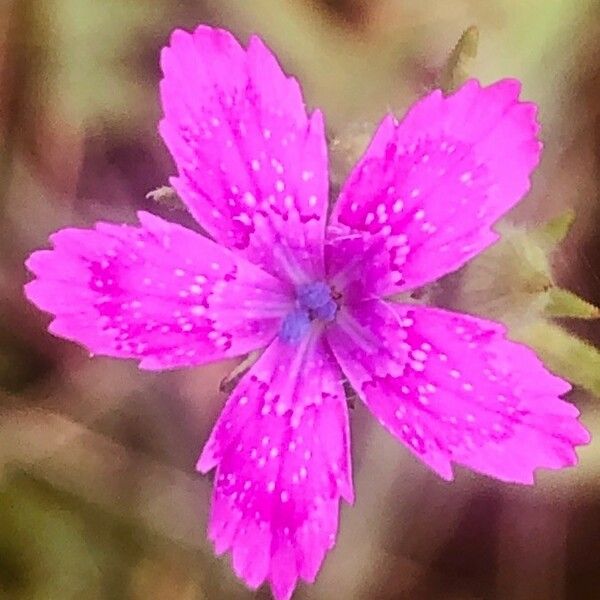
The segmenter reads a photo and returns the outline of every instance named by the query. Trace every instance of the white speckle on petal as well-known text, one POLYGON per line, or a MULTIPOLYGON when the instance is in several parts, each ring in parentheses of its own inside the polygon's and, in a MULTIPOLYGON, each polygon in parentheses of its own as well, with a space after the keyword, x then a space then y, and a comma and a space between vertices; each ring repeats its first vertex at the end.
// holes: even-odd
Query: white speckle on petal
POLYGON ((401 199, 397 199, 394 203, 392 207, 392 211, 395 213, 400 213, 405 205, 401 199))
POLYGON ((245 192, 243 196, 243 200, 246 205, 252 207, 256 206, 256 200, 254 196, 251 192, 245 192))

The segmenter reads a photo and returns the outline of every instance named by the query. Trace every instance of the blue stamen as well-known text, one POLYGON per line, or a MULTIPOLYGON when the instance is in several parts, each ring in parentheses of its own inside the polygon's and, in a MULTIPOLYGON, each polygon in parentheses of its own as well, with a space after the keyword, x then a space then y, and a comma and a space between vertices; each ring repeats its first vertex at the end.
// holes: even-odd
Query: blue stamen
POLYGON ((331 289, 326 283, 318 281, 300 286, 296 291, 297 308, 284 317, 281 324, 279 334, 281 340, 288 343, 297 344, 307 332, 313 320, 326 321, 332 321, 336 314, 338 306, 331 296, 331 289))
POLYGON ((310 326, 310 319, 307 310, 295 310, 294 311, 286 315, 282 321, 279 333, 281 340, 288 343, 297 344, 302 338, 308 330, 310 326))
POLYGON ((329 286, 323 282, 313 282, 299 287, 297 291, 297 298, 301 308, 315 310, 325 305, 331 301, 331 292, 329 286))
POLYGON ((324 321, 332 321, 336 314, 338 308, 336 303, 330 298, 326 303, 321 306, 312 310, 315 317, 324 321))

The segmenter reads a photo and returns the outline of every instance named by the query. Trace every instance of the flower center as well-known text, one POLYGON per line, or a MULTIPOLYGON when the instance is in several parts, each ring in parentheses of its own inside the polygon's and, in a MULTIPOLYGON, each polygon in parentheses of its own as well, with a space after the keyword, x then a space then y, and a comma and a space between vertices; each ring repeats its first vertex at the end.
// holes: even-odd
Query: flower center
POLYGON ((331 288, 326 283, 319 281, 299 286, 296 291, 296 308, 283 319, 280 330, 280 337, 284 342, 297 343, 302 338, 310 326, 311 322, 316 320, 328 322, 334 319, 338 307, 332 296, 331 288))

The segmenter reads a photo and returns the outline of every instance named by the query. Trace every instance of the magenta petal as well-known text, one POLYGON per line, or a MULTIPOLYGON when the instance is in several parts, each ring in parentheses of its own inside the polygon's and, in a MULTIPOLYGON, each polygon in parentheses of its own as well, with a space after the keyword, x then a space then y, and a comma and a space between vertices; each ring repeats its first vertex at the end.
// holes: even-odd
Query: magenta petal
POLYGON ((313 582, 326 553, 334 544, 337 531, 339 498, 353 501, 349 447, 348 415, 339 369, 320 337, 314 333, 298 346, 287 345, 277 340, 267 350, 240 383, 228 401, 198 461, 198 469, 204 473, 217 466, 209 534, 219 553, 231 548, 235 572, 253 589, 268 579, 277 600, 290 598, 299 578, 313 582))
MULTIPOLYGON (((383 237, 385 241, 378 260, 387 270, 371 292, 383 295, 419 286, 457 269, 498 238, 489 228, 524 196, 530 187, 530 174, 538 163, 541 149, 537 136, 536 105, 519 102, 520 83, 505 79, 487 88, 472 79, 453 95, 444 98, 439 90, 416 103, 399 124, 391 115, 384 119, 367 150, 346 182, 332 216, 331 240, 341 236, 383 237)), ((334 275, 346 266, 334 252, 328 270, 334 275)), ((351 275, 340 282, 347 285, 353 280, 351 275)), ((369 269, 372 261, 370 257, 364 268, 369 269)))
POLYGON ((533 484, 534 471, 540 467, 558 469, 576 464, 575 446, 589 443, 589 434, 579 422, 577 409, 559 397, 571 388, 565 381, 549 373, 530 349, 507 340, 503 326, 485 320, 432 308, 410 305, 401 306, 379 301, 371 301, 346 309, 328 335, 329 342, 348 379, 380 422, 418 457, 445 479, 453 479, 451 463, 457 463, 504 481, 533 484))
POLYGON ((268 344, 277 333, 281 319, 293 305, 288 292, 278 280, 199 234, 146 213, 139 213, 141 227, 100 223, 92 230, 63 229, 51 237, 55 249, 33 252, 26 265, 38 278, 26 285, 26 296, 40 308, 56 316, 48 329, 56 335, 81 343, 92 353, 139 360, 141 368, 164 369, 193 365, 245 353, 268 344))
POLYGON ((161 93, 165 116, 160 126, 160 131, 177 164, 178 176, 171 181, 198 221, 218 242, 235 249, 269 272, 296 283, 323 278, 323 239, 328 197, 328 171, 326 145, 322 115, 317 111, 308 117, 298 83, 284 74, 275 58, 258 37, 252 37, 246 51, 229 32, 200 25, 193 34, 178 30, 172 34, 170 46, 163 50, 161 93))

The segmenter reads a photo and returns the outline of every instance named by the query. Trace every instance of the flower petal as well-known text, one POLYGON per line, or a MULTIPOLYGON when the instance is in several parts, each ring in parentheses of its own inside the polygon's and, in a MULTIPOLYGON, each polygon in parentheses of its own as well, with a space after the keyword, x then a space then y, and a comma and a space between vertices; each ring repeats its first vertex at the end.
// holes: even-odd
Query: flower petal
POLYGON ((353 501, 349 447, 348 417, 339 368, 319 335, 312 334, 295 347, 276 339, 240 383, 228 401, 198 461, 198 469, 203 473, 217 467, 209 534, 219 554, 231 549, 235 572, 252 588, 260 586, 265 579, 269 581, 276 599, 289 599, 299 578, 313 582, 326 553, 334 544, 337 531, 339 497, 353 501))
POLYGON ((27 266, 38 278, 25 286, 27 297, 39 308, 56 315, 49 329, 53 334, 81 343, 92 353, 140 360, 140 367, 148 369, 165 369, 199 364, 245 353, 268 344, 276 334, 281 320, 293 304, 288 290, 275 278, 199 234, 146 213, 138 213, 142 227, 99 223, 92 230, 64 229, 51 236, 55 249, 35 252, 28 259, 27 266))
POLYGON ((531 350, 525 346, 507 341, 503 327, 495 323, 465 315, 414 305, 396 305, 380 301, 371 301, 345 309, 338 317, 339 326, 331 329, 328 336, 332 349, 350 382, 380 422, 418 457, 445 479, 453 479, 451 461, 504 481, 533 484, 534 471, 540 467, 558 469, 576 464, 575 446, 588 443, 590 436, 577 419, 579 414, 576 408, 558 397, 570 390, 569 384, 549 373, 531 350))
POLYGON ((219 242, 238 251, 269 272, 297 283, 323 278, 322 250, 328 195, 328 166, 322 114, 316 111, 308 118, 297 80, 285 75, 274 57, 258 37, 252 37, 246 51, 229 32, 202 25, 192 34, 177 29, 172 35, 170 45, 163 50, 161 63, 164 74, 161 91, 165 117, 160 125, 160 131, 176 162, 179 175, 172 183, 199 223, 219 242))
MULTIPOLYGON (((384 237, 381 261, 387 263, 388 277, 381 280, 374 292, 384 295, 419 286, 455 270, 496 240, 497 236, 491 229, 492 224, 524 196, 530 187, 530 174, 538 163, 541 149, 537 136, 536 105, 519 102, 520 84, 514 80, 504 80, 488 87, 481 87, 477 81, 471 79, 456 93, 445 98, 439 89, 417 103, 399 124, 392 115, 384 119, 367 150, 351 174, 342 191, 332 217, 332 238, 342 236, 384 237)), ((344 266, 334 261, 328 268, 333 275, 344 266)))

